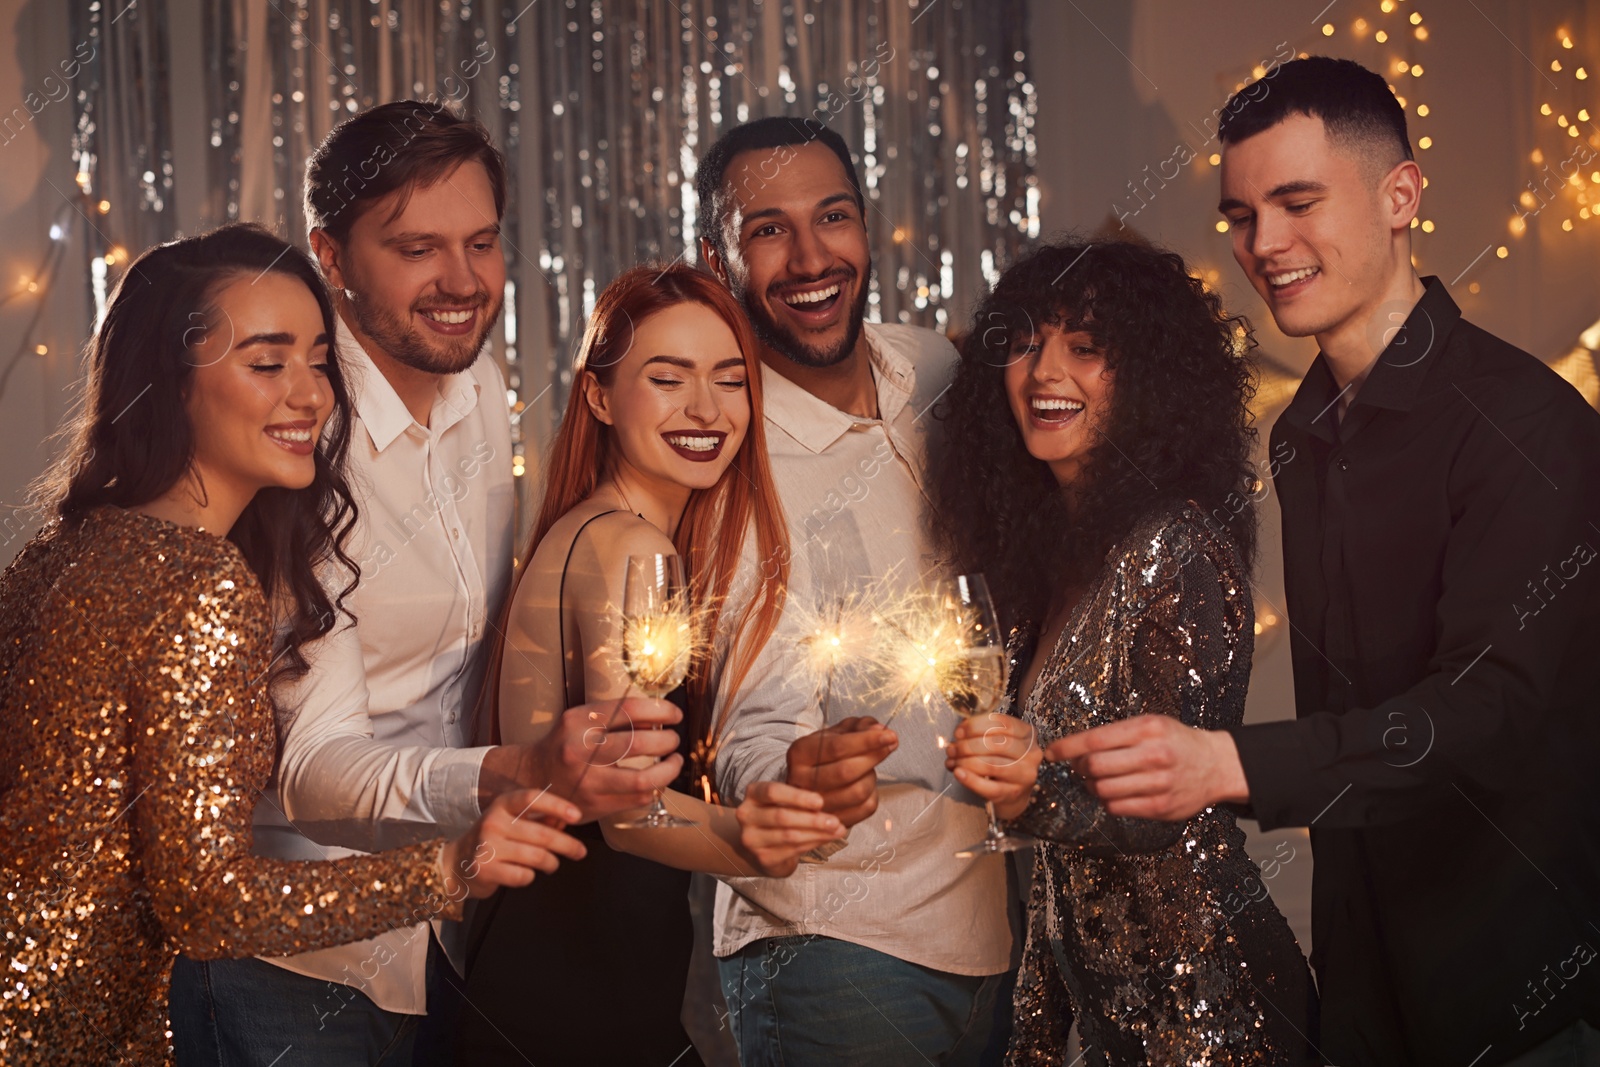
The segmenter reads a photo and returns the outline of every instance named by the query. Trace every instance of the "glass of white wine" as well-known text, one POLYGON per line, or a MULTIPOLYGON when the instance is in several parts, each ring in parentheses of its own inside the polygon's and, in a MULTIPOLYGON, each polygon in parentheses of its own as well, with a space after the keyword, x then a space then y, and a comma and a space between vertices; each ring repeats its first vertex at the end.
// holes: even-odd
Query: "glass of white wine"
MULTIPOLYGON (((952 708, 965 719, 992 713, 999 707, 1007 692, 1008 669, 1003 640, 985 578, 981 574, 959 575, 939 590, 940 603, 956 627, 955 647, 940 659, 937 669, 939 688, 952 708)), ((1000 825, 992 802, 986 802, 988 827, 985 839, 955 853, 958 858, 1010 852, 1030 847, 1035 841, 1026 835, 1006 833, 1000 825)))
MULTIPOLYGON (((622 664, 634 688, 651 698, 662 698, 684 682, 694 654, 695 634, 680 556, 666 554, 629 556, 625 578, 621 648, 622 664)), ((638 817, 616 825, 620 828, 657 828, 691 826, 695 823, 672 814, 665 806, 660 788, 656 790, 650 807, 638 817)), ((653 757, 631 757, 618 762, 623 767, 647 767, 658 761, 653 757)))

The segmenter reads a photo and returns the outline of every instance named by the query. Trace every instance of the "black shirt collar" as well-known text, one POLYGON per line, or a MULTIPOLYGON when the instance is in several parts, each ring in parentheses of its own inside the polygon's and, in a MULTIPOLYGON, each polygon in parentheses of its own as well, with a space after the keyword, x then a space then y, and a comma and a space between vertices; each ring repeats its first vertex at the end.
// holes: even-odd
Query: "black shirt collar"
MULTIPOLYGON (((1462 315, 1444 285, 1436 276, 1423 277, 1424 293, 1410 311, 1404 324, 1379 356, 1351 405, 1351 416, 1362 406, 1400 411, 1412 409, 1430 367, 1438 363, 1448 336, 1462 315)), ((1324 354, 1319 353, 1283 415, 1289 424, 1304 432, 1332 441, 1339 439, 1337 404, 1340 392, 1324 354)))

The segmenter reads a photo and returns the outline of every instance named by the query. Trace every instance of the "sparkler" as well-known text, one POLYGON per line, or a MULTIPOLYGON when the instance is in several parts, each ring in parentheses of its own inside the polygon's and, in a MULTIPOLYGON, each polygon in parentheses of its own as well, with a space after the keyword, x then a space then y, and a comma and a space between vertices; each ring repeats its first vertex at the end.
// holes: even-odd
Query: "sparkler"
POLYGON ((891 703, 885 724, 919 700, 931 719, 938 711, 933 699, 950 683, 971 643, 965 639, 966 621, 958 607, 928 588, 902 588, 891 573, 848 597, 839 597, 826 607, 792 600, 790 609, 799 613, 799 629, 806 635, 798 642, 802 667, 815 682, 825 722, 837 679, 845 672, 854 671, 865 683, 860 695, 864 703, 891 703))
POLYGON ((879 692, 886 696, 898 694, 898 698, 884 721, 888 723, 919 696, 931 719, 934 697, 945 693, 961 675, 960 667, 971 646, 966 633, 968 625, 957 605, 924 588, 905 592, 882 605, 874 617, 880 637, 875 656, 884 680, 879 692))

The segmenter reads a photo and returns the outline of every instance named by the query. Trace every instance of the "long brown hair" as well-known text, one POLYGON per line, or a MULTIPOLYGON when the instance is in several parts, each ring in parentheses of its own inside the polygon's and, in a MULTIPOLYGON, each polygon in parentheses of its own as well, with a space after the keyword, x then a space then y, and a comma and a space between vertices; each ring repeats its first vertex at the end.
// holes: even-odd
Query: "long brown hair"
POLYGON ((194 441, 183 393, 196 365, 191 348, 216 326, 215 296, 234 281, 271 272, 301 280, 317 302, 329 345, 327 377, 334 404, 314 454, 315 477, 306 489, 270 487, 257 491, 228 534, 260 582, 278 630, 268 685, 303 676, 309 668, 303 648, 332 630, 345 598, 355 586, 358 565, 344 551, 358 514, 344 474, 351 430, 351 404, 337 348, 334 313, 320 276, 305 254, 257 225, 233 222, 206 233, 150 248, 128 267, 88 348, 86 380, 79 410, 62 431, 66 450, 32 488, 39 508, 72 525, 98 506, 135 507, 159 498, 193 469, 194 441), (332 596, 323 579, 336 583, 341 573, 347 580, 332 596))
MULTIPOLYGON (((732 330, 744 357, 751 416, 745 441, 715 486, 693 492, 673 540, 688 570, 692 603, 708 634, 716 634, 723 606, 737 571, 748 530, 754 530, 758 561, 756 589, 731 630, 720 690, 733 695, 776 627, 784 603, 788 577, 789 543, 783 515, 772 478, 764 430, 761 371, 758 348, 743 311, 727 289, 709 274, 680 262, 667 266, 639 266, 624 272, 601 292, 575 359, 571 394, 547 464, 545 494, 525 560, 561 517, 592 494, 613 468, 616 446, 608 427, 597 419, 582 395, 586 372, 608 387, 633 341, 636 327, 653 314, 683 303, 697 303, 716 313, 732 330)), ((712 716, 716 695, 709 670, 703 665, 691 673, 685 725, 692 737, 706 741, 696 773, 707 772, 722 722, 712 716)))

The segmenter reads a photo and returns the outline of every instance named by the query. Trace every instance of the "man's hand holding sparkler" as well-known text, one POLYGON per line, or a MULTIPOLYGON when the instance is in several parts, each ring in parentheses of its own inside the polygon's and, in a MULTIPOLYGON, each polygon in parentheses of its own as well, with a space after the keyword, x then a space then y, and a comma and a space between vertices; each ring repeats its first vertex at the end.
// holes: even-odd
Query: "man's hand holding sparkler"
POLYGON ((994 804, 995 814, 1002 819, 1017 818, 1028 806, 1043 754, 1036 742, 1033 726, 1009 715, 995 713, 972 717, 961 722, 946 750, 946 765, 961 784, 983 799, 994 804))
POLYGON ((787 784, 821 794, 824 799, 823 811, 835 815, 846 828, 872 816, 878 806, 876 767, 895 750, 899 739, 894 732, 871 717, 852 717, 796 740, 787 750, 787 784))

